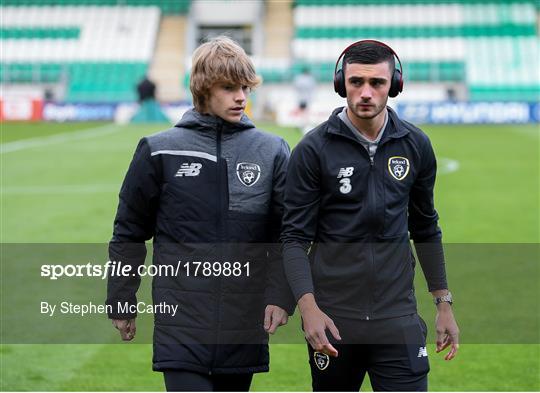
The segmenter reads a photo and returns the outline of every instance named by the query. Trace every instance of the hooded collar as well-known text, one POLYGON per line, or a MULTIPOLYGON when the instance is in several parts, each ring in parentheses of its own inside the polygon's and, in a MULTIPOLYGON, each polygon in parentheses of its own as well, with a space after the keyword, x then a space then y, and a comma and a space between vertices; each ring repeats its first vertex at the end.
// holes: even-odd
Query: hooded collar
POLYGON ((211 132, 217 132, 218 129, 221 129, 223 133, 232 133, 246 130, 251 128, 255 128, 255 126, 248 117, 244 114, 238 123, 230 123, 217 116, 200 113, 193 108, 186 111, 179 122, 175 124, 175 127, 184 128, 200 131, 211 132))
MULTIPOLYGON (((408 127, 405 127, 393 109, 387 106, 388 114, 388 122, 383 135, 381 142, 390 138, 401 138, 409 133, 408 127)), ((356 136, 352 134, 353 131, 345 124, 341 120, 338 115, 343 109, 343 107, 339 107, 334 110, 328 120, 327 133, 338 135, 357 140, 356 136)))

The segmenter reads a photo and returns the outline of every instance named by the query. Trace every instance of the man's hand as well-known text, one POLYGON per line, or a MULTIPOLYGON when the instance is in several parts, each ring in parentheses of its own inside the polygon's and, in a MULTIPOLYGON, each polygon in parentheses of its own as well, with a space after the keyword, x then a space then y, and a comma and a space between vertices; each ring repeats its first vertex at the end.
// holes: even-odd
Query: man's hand
POLYGON ((305 336, 309 343, 315 351, 322 352, 333 357, 338 357, 338 351, 330 343, 326 335, 326 328, 330 331, 335 339, 341 340, 338 330, 331 318, 330 318, 318 308, 312 293, 307 293, 299 299, 298 304, 302 317, 305 336))
POLYGON ((264 324, 264 328, 266 332, 270 334, 274 334, 279 326, 285 325, 288 321, 288 315, 286 311, 280 307, 275 305, 267 305, 265 309, 264 324))
POLYGON ((446 348, 451 345, 451 349, 445 357, 445 360, 452 360, 456 355, 459 348, 459 329, 455 320, 452 309, 450 304, 446 303, 441 303, 437 305, 436 326, 436 332, 437 336, 436 347, 436 352, 438 353, 442 351, 446 348))
POLYGON ((135 335, 136 331, 136 326, 135 319, 124 320, 112 319, 112 323, 115 328, 119 330, 122 340, 129 341, 133 339, 135 335))

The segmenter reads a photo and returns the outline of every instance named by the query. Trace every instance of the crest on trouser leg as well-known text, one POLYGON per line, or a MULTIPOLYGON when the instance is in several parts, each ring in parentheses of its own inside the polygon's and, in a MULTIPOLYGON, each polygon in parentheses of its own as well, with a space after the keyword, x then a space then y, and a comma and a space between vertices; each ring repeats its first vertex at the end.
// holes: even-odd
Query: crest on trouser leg
POLYGON ((330 360, 329 356, 326 354, 319 352, 314 352, 313 356, 315 364, 320 371, 324 370, 328 367, 330 360))

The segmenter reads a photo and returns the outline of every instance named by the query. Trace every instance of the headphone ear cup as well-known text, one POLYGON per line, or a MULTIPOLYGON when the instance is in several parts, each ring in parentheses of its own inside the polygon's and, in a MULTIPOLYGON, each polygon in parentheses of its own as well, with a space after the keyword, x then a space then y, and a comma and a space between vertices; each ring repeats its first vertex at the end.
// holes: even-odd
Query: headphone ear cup
POLYGON ((389 92, 389 97, 396 97, 403 89, 403 83, 402 74, 400 70, 396 68, 392 76, 391 85, 389 92))
POLYGON ((346 96, 346 92, 344 78, 342 69, 340 69, 335 73, 334 78, 334 88, 335 92, 339 94, 340 96, 345 98, 346 96))

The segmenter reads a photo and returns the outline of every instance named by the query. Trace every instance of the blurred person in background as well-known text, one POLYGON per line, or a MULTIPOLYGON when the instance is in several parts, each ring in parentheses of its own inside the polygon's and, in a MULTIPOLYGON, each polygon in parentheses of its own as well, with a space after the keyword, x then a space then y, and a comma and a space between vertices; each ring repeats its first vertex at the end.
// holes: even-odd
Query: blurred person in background
POLYGON ((309 110, 315 94, 317 85, 316 81, 308 67, 304 67, 301 73, 294 78, 294 87, 296 91, 298 102, 298 106, 296 111, 300 119, 300 127, 304 135, 309 129, 309 110))
POLYGON ((134 123, 164 122, 169 123, 169 120, 163 112, 159 103, 156 99, 156 85, 148 76, 144 76, 144 78, 137 84, 136 88, 138 99, 139 107, 132 117, 130 121, 134 123))
POLYGON ((144 76, 142 80, 137 84, 136 88, 138 96, 138 102, 141 103, 149 99, 153 100, 155 99, 156 87, 155 83, 150 80, 148 76, 144 76))
POLYGON ((413 284, 415 262, 410 243, 412 239, 437 310, 436 324, 437 353, 450 346, 445 360, 453 359, 458 350, 459 332, 452 310, 452 297, 448 289, 441 233, 433 199, 436 170, 436 159, 428 136, 415 126, 399 118, 387 104, 388 98, 397 96, 403 89, 402 71, 395 66, 396 53, 386 44, 373 40, 355 42, 344 50, 336 62, 334 82, 335 91, 347 100, 347 105, 334 110, 329 119, 308 133, 294 149, 289 163, 285 194, 285 211, 282 237, 285 271, 301 313, 308 350, 314 391, 358 391, 367 372, 374 390, 407 391, 426 391, 429 366, 426 344, 427 326, 418 314, 413 284), (337 68, 343 56, 342 69, 337 68))
MULTIPOLYGON (((286 166, 289 158, 289 145, 281 138, 258 129, 244 113, 250 90, 261 83, 250 59, 237 43, 226 37, 221 36, 199 46, 194 53, 190 84, 194 105, 173 128, 141 139, 122 185, 113 236, 109 246, 110 258, 136 268, 144 263, 146 253, 145 242, 153 237, 153 265, 176 265, 177 261, 216 261, 221 265, 219 271, 189 270, 183 265, 177 276, 156 275, 153 279, 152 293, 154 305, 161 303, 179 305, 178 315, 154 313, 153 370, 163 372, 167 391, 249 391, 253 373, 269 371, 268 335, 284 324, 294 309, 294 300, 287 284, 277 243, 281 227, 286 166), (246 258, 249 264, 234 268, 236 274, 226 274, 226 257, 233 248, 232 257, 246 258)), ((114 306, 121 301, 135 304, 140 277, 109 276, 107 304, 114 306)), ((132 340, 136 331, 136 313, 109 313, 123 340, 132 340)))

